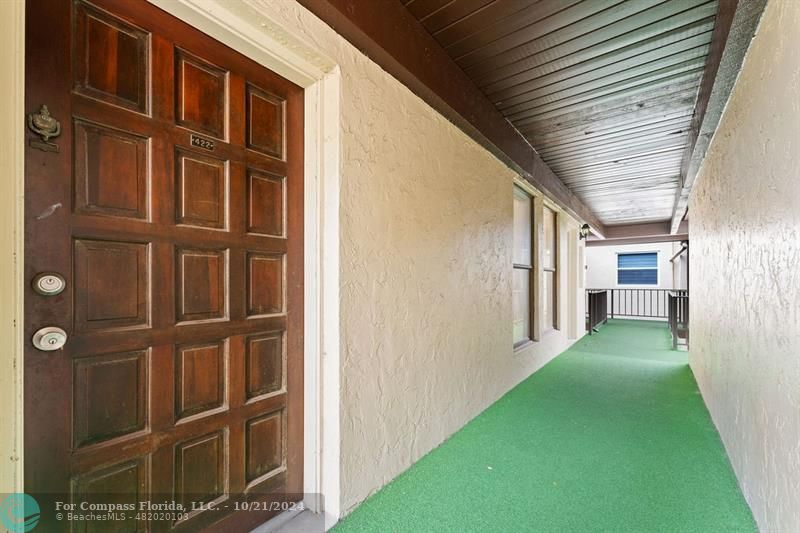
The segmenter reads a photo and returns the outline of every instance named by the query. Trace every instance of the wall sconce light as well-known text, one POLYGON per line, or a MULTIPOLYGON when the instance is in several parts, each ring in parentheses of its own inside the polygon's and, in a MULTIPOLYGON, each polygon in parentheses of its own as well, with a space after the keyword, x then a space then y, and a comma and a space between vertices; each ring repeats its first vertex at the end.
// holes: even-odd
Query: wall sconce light
POLYGON ((584 223, 580 229, 580 234, 579 239, 584 240, 582 239, 586 239, 590 232, 590 228, 588 224, 584 223))

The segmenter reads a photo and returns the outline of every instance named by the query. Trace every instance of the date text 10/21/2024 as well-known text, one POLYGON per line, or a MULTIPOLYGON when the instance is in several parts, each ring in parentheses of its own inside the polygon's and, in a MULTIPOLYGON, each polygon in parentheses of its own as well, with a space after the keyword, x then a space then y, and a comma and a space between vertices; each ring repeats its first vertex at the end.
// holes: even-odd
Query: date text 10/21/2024
POLYGON ((146 501, 135 503, 93 503, 87 502, 73 503, 56 501, 55 506, 55 512, 128 512, 132 511, 149 512, 163 512, 167 511, 181 513, 181 512, 190 513, 198 511, 208 511, 228 509, 232 508, 235 511, 300 511, 304 509, 303 501, 294 502, 290 501, 232 501, 190 502, 189 505, 173 501, 156 502, 146 501))

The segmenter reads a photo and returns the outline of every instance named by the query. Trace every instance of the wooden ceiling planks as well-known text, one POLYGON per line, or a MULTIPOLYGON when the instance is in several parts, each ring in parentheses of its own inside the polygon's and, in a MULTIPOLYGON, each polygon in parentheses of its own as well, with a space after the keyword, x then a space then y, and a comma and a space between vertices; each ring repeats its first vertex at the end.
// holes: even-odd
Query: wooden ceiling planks
POLYGON ((402 2, 513 125, 526 137, 559 178, 607 225, 669 220, 680 185, 681 164, 690 139, 693 110, 706 67, 718 6, 716 0, 414 0, 402 2))
POLYGON ((451 7, 452 1, 446 3, 435 0, 381 0, 297 0, 304 6, 449 120, 492 153, 576 219, 589 224, 595 234, 603 236, 605 227, 592 211, 571 192, 542 159, 529 142, 506 118, 436 41, 420 19, 428 20, 441 9, 451 7), (412 8, 421 16, 418 20, 412 13, 412 8))

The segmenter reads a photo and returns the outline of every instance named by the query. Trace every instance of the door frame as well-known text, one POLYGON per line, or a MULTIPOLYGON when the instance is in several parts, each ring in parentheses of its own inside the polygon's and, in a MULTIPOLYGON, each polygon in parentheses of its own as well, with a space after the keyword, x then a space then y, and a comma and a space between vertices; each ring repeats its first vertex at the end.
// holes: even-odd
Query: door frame
MULTIPOLYGON (((305 89, 304 162, 304 478, 305 505, 316 512, 324 511, 326 530, 340 517, 340 402, 339 285, 340 71, 338 65, 323 52, 285 29, 278 13, 261 8, 257 11, 243 3, 233 3, 222 0, 148 0, 153 4, 305 89)), ((23 348, 26 341, 22 336, 24 280, 23 276, 24 154, 25 86, 24 48, 25 0, 0 1, 0 65, 10 81, 0 88, 0 152, 7 164, 0 168, 0 294, 4 295, 4 305, 0 306, 0 402, 4 415, 0 424, 0 492, 23 492, 23 348)))

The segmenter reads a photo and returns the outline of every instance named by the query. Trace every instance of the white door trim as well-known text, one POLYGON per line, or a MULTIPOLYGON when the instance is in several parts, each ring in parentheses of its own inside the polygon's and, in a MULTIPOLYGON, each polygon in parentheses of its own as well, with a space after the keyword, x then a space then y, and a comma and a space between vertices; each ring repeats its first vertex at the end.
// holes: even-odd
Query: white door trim
POLYGON ((2 297, 0 308, 0 440, 0 493, 22 492, 24 485, 23 456, 23 352, 24 342, 22 337, 24 281, 23 275, 24 209, 25 79, 24 57, 25 35, 25 4, 23 0, 0 2, 0 65, 6 78, 0 89, 0 157, 3 163, 0 167, 0 293, 2 297))

